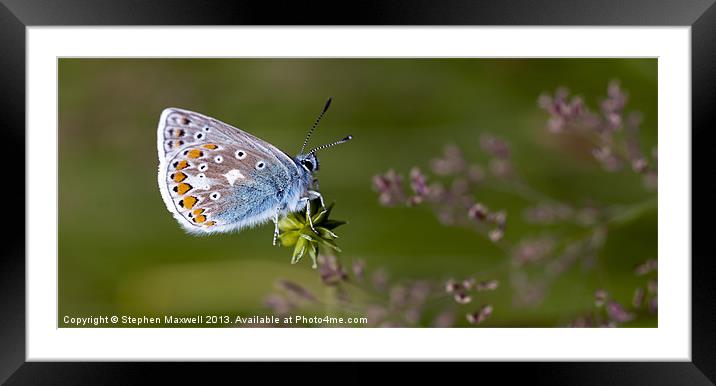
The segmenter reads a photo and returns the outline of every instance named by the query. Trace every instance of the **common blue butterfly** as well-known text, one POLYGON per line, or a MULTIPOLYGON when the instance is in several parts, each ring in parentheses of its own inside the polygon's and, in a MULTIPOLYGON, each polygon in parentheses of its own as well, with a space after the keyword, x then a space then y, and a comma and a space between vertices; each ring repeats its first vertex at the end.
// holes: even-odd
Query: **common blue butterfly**
POLYGON ((166 108, 161 114, 157 130, 159 159, 158 182, 162 198, 167 208, 186 231, 196 234, 236 231, 273 220, 275 226, 273 240, 275 246, 278 233, 278 222, 281 216, 305 209, 310 223, 310 199, 319 198, 323 207, 323 199, 320 193, 313 189, 317 186, 313 176, 319 167, 316 151, 352 140, 350 135, 336 142, 318 147, 304 153, 308 140, 332 102, 329 97, 322 111, 309 131, 297 156, 293 158, 269 143, 235 127, 198 113, 177 108, 166 108))

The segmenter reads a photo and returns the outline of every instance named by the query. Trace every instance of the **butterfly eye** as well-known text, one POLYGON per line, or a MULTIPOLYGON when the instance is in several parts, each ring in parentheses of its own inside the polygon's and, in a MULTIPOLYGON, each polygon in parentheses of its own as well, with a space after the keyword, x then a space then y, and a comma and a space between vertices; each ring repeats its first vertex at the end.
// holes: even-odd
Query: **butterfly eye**
POLYGON ((256 169, 259 170, 263 169, 265 167, 265 163, 262 161, 258 161, 256 165, 256 169))
POLYGON ((310 171, 313 171, 313 166, 312 162, 305 160, 301 163, 310 171))
POLYGON ((215 160, 216 163, 222 163, 223 161, 223 157, 221 156, 216 156, 214 160, 215 160))
POLYGON ((216 200, 220 198, 221 196, 221 194, 217 192, 214 192, 210 194, 210 198, 213 200, 216 200))
POLYGON ((235 157, 240 160, 244 159, 246 157, 246 153, 242 150, 237 150, 235 153, 235 157))

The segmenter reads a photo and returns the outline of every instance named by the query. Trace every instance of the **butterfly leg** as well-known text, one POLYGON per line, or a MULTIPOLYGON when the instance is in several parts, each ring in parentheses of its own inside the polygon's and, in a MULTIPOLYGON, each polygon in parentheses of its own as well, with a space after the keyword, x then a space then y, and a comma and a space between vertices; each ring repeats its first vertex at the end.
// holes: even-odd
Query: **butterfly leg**
POLYGON ((322 194, 317 191, 312 190, 308 190, 308 192, 309 196, 313 196, 319 198, 321 205, 321 207, 325 209, 324 198, 323 200, 322 194))
POLYGON ((310 203, 310 197, 302 197, 301 200, 306 202, 306 217, 308 221, 309 225, 311 229, 314 233, 318 234, 318 233, 314 227, 311 216, 310 203))
POLYGON ((279 210, 277 207, 273 220, 275 226, 273 236, 273 245, 275 246, 277 243, 277 239, 279 235, 278 219, 279 217, 279 210))

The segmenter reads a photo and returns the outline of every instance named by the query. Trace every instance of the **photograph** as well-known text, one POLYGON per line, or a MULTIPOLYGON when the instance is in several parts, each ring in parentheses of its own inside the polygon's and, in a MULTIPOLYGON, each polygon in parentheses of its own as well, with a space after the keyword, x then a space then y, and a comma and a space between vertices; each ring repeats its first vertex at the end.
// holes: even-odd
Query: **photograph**
POLYGON ((57 59, 58 111, 57 327, 62 328, 526 328, 658 328, 658 58, 640 58, 344 58, 105 58, 61 57, 57 59))
POLYGON ((489 374, 511 383, 558 385, 711 385, 716 380, 713 257, 703 238, 710 228, 699 224, 712 214, 708 180, 700 176, 713 162, 706 157, 716 93, 716 0, 599 2, 594 0, 493 2, 475 1, 362 3, 353 8, 282 4, 287 13, 248 2, 139 2, 93 1, 0 0, 0 71, 9 151, 22 153, 24 167, 10 170, 21 175, 25 221, 8 232, 0 284, 2 297, 0 383, 11 385, 78 384, 142 384, 155 377, 209 383, 253 375, 278 382, 281 377, 321 379, 310 371, 323 364, 349 370, 349 383, 371 382, 375 375, 355 368, 367 364, 463 363, 471 376, 489 374), (266 372, 265 367, 282 365, 300 370, 266 372))

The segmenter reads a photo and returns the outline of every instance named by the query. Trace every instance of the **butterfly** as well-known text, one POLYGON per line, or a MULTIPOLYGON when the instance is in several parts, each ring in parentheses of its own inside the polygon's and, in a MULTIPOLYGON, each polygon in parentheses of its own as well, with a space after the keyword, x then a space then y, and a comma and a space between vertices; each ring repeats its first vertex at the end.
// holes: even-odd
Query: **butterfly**
POLYGON ((193 234, 202 234, 230 232, 265 223, 271 219, 274 223, 273 245, 276 245, 279 219, 290 213, 304 210, 312 228, 309 201, 318 198, 324 208, 323 197, 318 191, 314 173, 320 169, 316 152, 351 140, 352 136, 304 152, 309 139, 331 104, 330 97, 320 114, 307 134, 298 155, 293 157, 267 142, 238 128, 199 113, 177 108, 167 108, 162 111, 157 130, 157 146, 159 158, 158 183, 162 198, 168 210, 185 230, 193 234))

